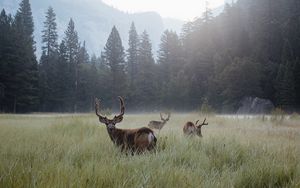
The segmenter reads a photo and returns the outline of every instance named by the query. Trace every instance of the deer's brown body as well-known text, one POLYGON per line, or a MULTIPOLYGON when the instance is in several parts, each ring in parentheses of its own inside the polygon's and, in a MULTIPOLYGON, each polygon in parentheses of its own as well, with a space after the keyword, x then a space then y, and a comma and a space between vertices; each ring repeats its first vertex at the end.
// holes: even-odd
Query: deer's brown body
POLYGON ((100 122, 105 124, 110 138, 113 142, 115 144, 120 147, 122 151, 128 151, 140 153, 149 150, 149 151, 155 148, 157 139, 156 138, 152 130, 146 127, 144 127, 136 129, 119 129, 115 127, 115 125, 123 120, 123 117, 125 109, 123 99, 119 97, 121 105, 121 111, 120 115, 116 116, 112 119, 109 119, 106 117, 101 116, 98 112, 99 111, 100 101, 96 98, 95 110, 100 122))
POLYGON ((154 135, 152 130, 145 127, 137 129, 107 129, 109 135, 111 139, 117 146, 121 147, 122 151, 126 151, 131 150, 131 151, 140 153, 146 150, 150 150, 154 148, 156 143, 156 138, 154 135))
POLYGON ((163 117, 161 113, 160 112, 160 116, 162 121, 150 121, 148 125, 148 127, 153 128, 151 129, 156 129, 161 130, 163 128, 167 121, 169 121, 170 115, 170 113, 168 113, 168 116, 165 120, 163 117))
POLYGON ((198 119, 195 124, 192 122, 188 122, 184 125, 183 130, 184 134, 189 136, 193 136, 198 135, 196 136, 202 137, 202 134, 201 129, 203 125, 208 125, 208 123, 205 123, 206 119, 207 118, 205 118, 202 124, 201 124, 197 126, 197 124, 199 121, 198 119))

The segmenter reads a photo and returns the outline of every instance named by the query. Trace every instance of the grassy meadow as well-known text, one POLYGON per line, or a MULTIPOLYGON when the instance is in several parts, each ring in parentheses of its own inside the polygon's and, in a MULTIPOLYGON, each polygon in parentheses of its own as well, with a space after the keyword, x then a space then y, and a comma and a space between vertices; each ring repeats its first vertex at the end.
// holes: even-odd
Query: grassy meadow
MULTIPOLYGON (((208 126, 204 126, 202 130, 203 138, 186 138, 182 133, 183 124, 189 120, 193 121, 204 118, 197 114, 172 114, 170 120, 161 131, 157 132, 158 144, 156 152, 133 156, 122 154, 119 149, 115 147, 109 138, 105 126, 99 123, 95 114, 62 115, 58 114, 48 115, 0 115, 0 187, 6 188, 13 187, 146 187, 244 187, 300 187, 300 117, 295 115, 281 119, 277 117, 243 117, 211 116, 207 117, 208 126)), ((135 114, 125 115, 123 122, 118 124, 118 128, 129 128, 145 126, 151 120, 159 120, 159 114, 139 115, 135 114)))

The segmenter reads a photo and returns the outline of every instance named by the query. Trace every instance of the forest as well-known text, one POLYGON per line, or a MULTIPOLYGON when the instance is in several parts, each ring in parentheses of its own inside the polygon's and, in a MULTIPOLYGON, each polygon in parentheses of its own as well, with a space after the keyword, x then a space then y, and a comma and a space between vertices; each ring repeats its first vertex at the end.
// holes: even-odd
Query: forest
POLYGON ((224 11, 219 15, 214 17, 208 6, 202 16, 185 24, 179 34, 168 29, 162 34, 159 50, 155 57, 147 31, 137 31, 133 22, 129 29, 128 49, 124 49, 117 27, 113 27, 103 50, 97 55, 88 53, 84 40, 80 39, 76 30, 76 25, 71 17, 65 31, 65 35, 61 41, 58 36, 55 10, 49 7, 45 15, 44 28, 42 34, 42 55, 38 59, 36 55, 36 43, 33 35, 34 25, 31 8, 29 0, 22 0, 16 14, 12 15, 3 9, 0 16, 0 112, 11 113, 44 112, 88 112, 93 110, 94 98, 97 97, 103 100, 103 106, 110 107, 117 105, 116 96, 123 96, 126 101, 126 108, 130 111, 155 111, 165 109, 180 111, 189 111, 198 110, 201 106, 206 105, 213 111, 219 113, 235 113, 244 97, 257 97, 271 100, 275 106, 288 112, 299 111, 300 105, 300 0, 240 0, 235 3, 225 5, 224 11))

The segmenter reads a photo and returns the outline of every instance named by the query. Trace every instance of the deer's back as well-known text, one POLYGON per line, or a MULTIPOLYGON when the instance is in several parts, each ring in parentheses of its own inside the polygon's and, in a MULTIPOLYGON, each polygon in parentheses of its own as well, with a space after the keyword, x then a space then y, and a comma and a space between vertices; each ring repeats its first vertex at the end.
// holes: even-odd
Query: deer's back
POLYGON ((162 122, 158 121, 150 121, 148 125, 150 128, 159 129, 161 129, 162 128, 164 124, 162 122))
POLYGON ((193 122, 188 122, 184 125, 183 130, 184 134, 189 135, 197 133, 196 132, 196 128, 193 122))
POLYGON ((143 127, 139 129, 127 129, 126 132, 125 138, 128 145, 130 145, 136 150, 139 152, 139 151, 143 151, 147 149, 149 150, 154 148, 155 145, 157 140, 152 130, 146 127, 143 127))

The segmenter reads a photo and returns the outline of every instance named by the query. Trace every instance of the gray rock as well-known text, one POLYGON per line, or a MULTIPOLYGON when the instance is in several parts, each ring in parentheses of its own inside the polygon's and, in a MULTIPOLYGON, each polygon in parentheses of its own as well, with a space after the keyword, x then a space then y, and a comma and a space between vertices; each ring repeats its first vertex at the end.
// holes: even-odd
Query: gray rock
POLYGON ((239 109, 237 110, 237 114, 267 114, 269 113, 275 108, 273 104, 270 100, 266 99, 262 99, 257 97, 246 97, 241 101, 239 109))

